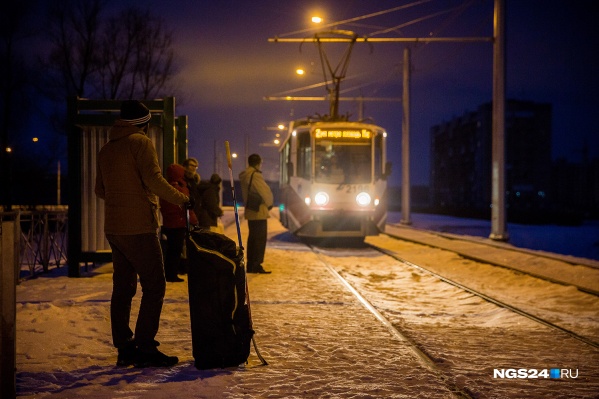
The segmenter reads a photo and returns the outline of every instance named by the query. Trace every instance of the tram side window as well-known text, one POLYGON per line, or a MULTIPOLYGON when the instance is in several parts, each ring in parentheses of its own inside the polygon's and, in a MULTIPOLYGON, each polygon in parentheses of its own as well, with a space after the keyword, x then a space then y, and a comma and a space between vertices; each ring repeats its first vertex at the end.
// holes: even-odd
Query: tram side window
POLYGON ((293 174, 293 165, 290 159, 290 153, 291 143, 289 140, 282 149, 280 153, 280 168, 281 172, 280 177, 280 184, 289 184, 290 178, 293 174))
POLYGON ((297 158, 298 156, 296 170, 299 177, 306 179, 310 179, 311 172, 312 168, 312 154, 310 138, 309 132, 303 132, 298 135, 297 139, 298 147, 297 158))
POLYGON ((383 137, 380 133, 375 136, 374 141, 375 145, 374 154, 375 158, 374 167, 374 174, 376 179, 379 179, 383 177, 383 137))

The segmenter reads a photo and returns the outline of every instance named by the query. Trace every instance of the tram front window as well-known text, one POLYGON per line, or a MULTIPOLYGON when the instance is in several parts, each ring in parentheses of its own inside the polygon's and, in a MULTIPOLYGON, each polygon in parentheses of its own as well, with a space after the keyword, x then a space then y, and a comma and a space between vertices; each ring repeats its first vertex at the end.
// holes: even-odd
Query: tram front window
POLYGON ((315 165, 315 180, 320 183, 337 184, 365 184, 370 183, 371 177, 371 148, 369 143, 356 143, 354 142, 348 143, 333 141, 320 140, 316 142, 315 165))

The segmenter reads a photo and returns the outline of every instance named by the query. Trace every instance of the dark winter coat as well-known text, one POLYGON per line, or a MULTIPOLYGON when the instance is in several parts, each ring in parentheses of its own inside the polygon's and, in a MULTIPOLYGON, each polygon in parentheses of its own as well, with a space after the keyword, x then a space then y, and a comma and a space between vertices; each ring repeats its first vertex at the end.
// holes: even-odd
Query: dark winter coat
MULTIPOLYGON (((160 202, 160 209, 163 219, 163 226, 167 228, 186 228, 186 209, 182 207, 161 199, 160 202)), ((172 164, 167 169, 166 173, 168 182, 178 191, 189 197, 190 192, 187 183, 184 177, 185 170, 182 165, 172 164)), ((196 225, 198 221, 193 210, 189 211, 191 225, 196 225)))
POLYGON ((220 207, 220 184, 215 184, 211 182, 201 182, 198 187, 198 191, 201 201, 201 205, 198 217, 199 225, 203 227, 217 226, 218 218, 223 215, 223 211, 220 207))
POLYGON ((177 190, 166 181, 162 175, 155 149, 152 142, 141 129, 125 121, 118 120, 109 132, 109 142, 103 146, 98 155, 95 188, 96 195, 105 201, 105 219, 104 230, 106 234, 127 235, 156 233, 159 226, 158 209, 158 196, 174 204, 181 205, 188 201, 188 196, 177 190))

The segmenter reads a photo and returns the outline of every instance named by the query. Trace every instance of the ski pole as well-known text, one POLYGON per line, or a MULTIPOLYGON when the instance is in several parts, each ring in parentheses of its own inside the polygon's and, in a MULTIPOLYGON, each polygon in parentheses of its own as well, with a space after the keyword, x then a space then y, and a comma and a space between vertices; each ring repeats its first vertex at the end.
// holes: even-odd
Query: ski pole
POLYGON ((229 172, 231 188, 233 200, 235 219, 236 223, 238 240, 239 246, 243 251, 242 236, 241 238, 240 224, 237 205, 236 197, 235 192, 233 175, 232 166, 232 161, 229 143, 228 141, 225 141, 226 152, 227 156, 227 160, 229 172))

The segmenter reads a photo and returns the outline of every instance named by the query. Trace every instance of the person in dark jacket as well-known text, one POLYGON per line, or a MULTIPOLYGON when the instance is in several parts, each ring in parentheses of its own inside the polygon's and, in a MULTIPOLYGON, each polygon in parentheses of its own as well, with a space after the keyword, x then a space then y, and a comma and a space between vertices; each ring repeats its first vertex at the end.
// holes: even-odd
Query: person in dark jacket
POLYGON ((208 182, 202 182, 197 189, 200 194, 201 206, 198 217, 198 222, 200 226, 205 228, 218 227, 218 218, 223 215, 223 211, 220 206, 220 193, 222 178, 217 174, 213 174, 208 182))
MULTIPOLYGON (((187 228, 187 220, 186 210, 165 200, 161 199, 160 204, 161 213, 163 218, 163 226, 160 232, 166 236, 166 246, 164 258, 165 272, 166 282, 181 282, 185 281, 177 276, 180 269, 181 257, 185 237, 187 228)), ((167 169, 167 181, 177 190, 188 196, 190 195, 190 190, 184 176, 185 170, 183 166, 176 164, 172 164, 167 169)), ((198 221, 193 210, 189 210, 190 225, 197 225, 198 221)))
POLYGON ((189 197, 171 186, 162 175, 155 148, 147 134, 151 117, 150 110, 139 101, 129 100, 122 103, 120 117, 109 132, 109 141, 101 149, 97 158, 95 192, 98 197, 104 200, 105 210, 104 230, 112 251, 113 265, 113 287, 110 308, 113 344, 118 349, 117 366, 168 367, 178 363, 177 356, 168 356, 156 349, 159 344, 155 339, 158 330, 166 286, 162 254, 158 234, 158 196, 178 206, 191 206, 189 197), (132 299, 136 295, 138 275, 142 289, 142 296, 134 334, 129 325, 131 315, 132 299))
POLYGON ((270 271, 265 270, 262 265, 264 258, 267 236, 267 218, 270 217, 269 212, 273 205, 274 200, 273 193, 262 175, 261 169, 262 165, 262 158, 257 154, 253 154, 248 157, 248 167, 243 171, 239 175, 242 191, 243 200, 246 205, 244 209, 244 217, 248 222, 249 232, 247 242, 247 273, 270 273, 270 271), (257 210, 252 210, 247 206, 249 193, 250 191, 256 194, 260 197, 260 203, 257 210))
POLYGON ((197 217, 201 212, 201 198, 200 194, 198 190, 202 184, 200 175, 197 171, 199 164, 197 159, 193 158, 187 158, 181 163, 185 169, 185 179, 188 184, 190 191, 191 196, 194 200, 194 211, 197 217))

